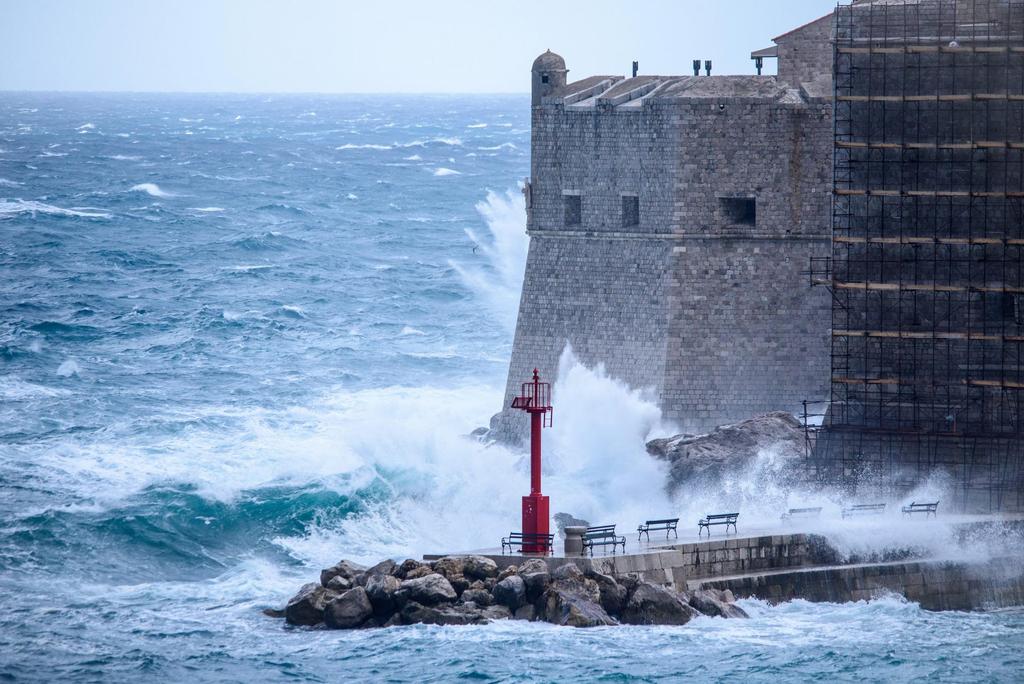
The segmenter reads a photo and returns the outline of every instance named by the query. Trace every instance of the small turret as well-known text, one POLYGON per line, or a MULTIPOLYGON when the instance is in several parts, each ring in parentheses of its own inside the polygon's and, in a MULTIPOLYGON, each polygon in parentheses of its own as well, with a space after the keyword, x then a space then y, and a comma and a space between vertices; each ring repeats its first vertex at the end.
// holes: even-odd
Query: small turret
POLYGON ((532 66, 532 105, 536 106, 541 103, 541 98, 566 85, 566 76, 568 72, 563 58, 549 50, 537 57, 532 66))

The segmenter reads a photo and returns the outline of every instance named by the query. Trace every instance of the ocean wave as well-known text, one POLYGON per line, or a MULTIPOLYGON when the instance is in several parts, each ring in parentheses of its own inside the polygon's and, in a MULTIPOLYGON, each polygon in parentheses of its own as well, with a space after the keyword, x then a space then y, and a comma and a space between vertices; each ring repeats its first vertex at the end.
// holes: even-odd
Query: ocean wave
POLYGON ((43 385, 32 383, 9 377, 0 377, 0 395, 4 400, 17 401, 35 398, 50 398, 69 395, 72 393, 67 390, 47 387, 43 385))
POLYGON ((307 213, 303 208, 281 202, 262 205, 257 207, 257 211, 272 211, 299 214, 303 214, 307 213))
POLYGON ((45 214, 58 216, 88 218, 110 219, 113 215, 103 212, 63 208, 37 201, 16 199, 12 201, 0 200, 0 218, 26 213, 31 214, 45 214))
POLYGON ((75 359, 68 359, 61 363, 56 372, 57 375, 61 377, 69 377, 79 375, 81 371, 80 367, 75 359))
POLYGON ((489 125, 486 123, 473 123, 475 124, 470 124, 466 126, 466 128, 471 129, 480 129, 485 128, 489 125))
POLYGON ((135 185, 130 188, 130 192, 143 192, 153 197, 164 198, 174 197, 176 195, 162 190, 157 184, 148 182, 135 185))
POLYGON ((400 334, 404 336, 407 335, 425 335, 427 334, 423 331, 407 325, 402 328, 400 334))
POLYGON ((93 123, 89 122, 76 127, 76 130, 83 132, 89 130, 93 130, 97 127, 93 123))
POLYGON ((132 155, 114 154, 116 155, 111 155, 106 158, 117 161, 141 161, 143 158, 137 155, 132 155))
POLYGON ((421 161, 422 157, 418 154, 414 154, 403 158, 404 161, 421 161))
POLYGON ((407 148, 412 147, 425 147, 431 145, 436 145, 459 146, 463 145, 463 141, 457 137, 438 137, 425 140, 417 140, 407 143, 396 143, 397 147, 407 148))
POLYGON ((388 150, 392 149, 392 146, 379 144, 354 144, 349 143, 335 147, 335 150, 367 149, 376 150, 388 150))
POLYGON ((40 154, 36 157, 45 158, 55 158, 64 157, 68 156, 68 153, 58 152, 53 152, 45 150, 40 154))
POLYGON ((495 151, 503 149, 519 149, 515 144, 509 142, 505 142, 498 145, 492 146, 481 146, 477 147, 478 150, 485 151, 495 151))
POLYGON ((22 183, 3 178, 0 178, 0 187, 19 187, 25 185, 22 183))
POLYGON ((456 175, 461 175, 461 172, 448 168, 444 167, 440 167, 434 170, 433 175, 438 177, 456 175))
POLYGON ((189 210, 196 211, 206 213, 216 213, 223 212, 226 210, 221 207, 193 207, 189 210))
POLYGON ((359 196, 354 193, 349 193, 346 195, 346 199, 351 200, 357 200, 359 196))

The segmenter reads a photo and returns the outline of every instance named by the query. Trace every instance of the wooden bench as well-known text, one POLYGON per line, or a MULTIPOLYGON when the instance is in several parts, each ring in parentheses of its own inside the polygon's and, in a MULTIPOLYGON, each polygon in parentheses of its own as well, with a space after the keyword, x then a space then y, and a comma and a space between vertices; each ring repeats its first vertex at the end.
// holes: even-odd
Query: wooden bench
POLYGON ((806 508, 790 508, 787 513, 782 514, 781 518, 782 520, 818 518, 820 515, 822 508, 820 507, 810 507, 806 508))
POLYGON ((502 548, 503 555, 507 546, 511 555, 513 547, 519 547, 521 551, 526 547, 534 549, 538 548, 543 549, 540 553, 553 553, 553 542, 554 534, 538 534, 532 533, 510 532, 509 536, 501 539, 502 548))
POLYGON ((854 505, 842 511, 842 518, 854 517, 860 515, 880 515, 884 513, 886 508, 886 503, 878 503, 876 504, 860 504, 854 505))
POLYGON ((913 502, 908 506, 902 507, 902 512, 906 515, 911 515, 915 513, 924 513, 926 518, 930 515, 937 517, 937 509, 939 502, 937 501, 933 503, 919 503, 913 502))
POLYGON ((621 545, 625 554, 625 537, 615 535, 615 525, 604 525, 587 527, 582 539, 584 553, 589 549, 592 556, 595 546, 604 546, 611 545, 613 554, 617 545, 621 545))
POLYGON ((637 528, 638 534, 638 543, 641 539, 641 536, 646 534, 649 542, 649 531, 654 530, 656 531, 661 530, 666 530, 666 539, 668 539, 668 532, 670 531, 678 538, 677 530, 678 518, 673 519, 648 520, 637 528))
POLYGON ((724 514, 707 514, 705 518, 698 521, 698 536, 700 537, 703 530, 708 528, 709 538, 711 534, 710 526, 714 525, 725 525, 725 531, 728 535, 728 527, 731 525, 736 533, 736 522, 738 517, 738 513, 726 513, 724 514))

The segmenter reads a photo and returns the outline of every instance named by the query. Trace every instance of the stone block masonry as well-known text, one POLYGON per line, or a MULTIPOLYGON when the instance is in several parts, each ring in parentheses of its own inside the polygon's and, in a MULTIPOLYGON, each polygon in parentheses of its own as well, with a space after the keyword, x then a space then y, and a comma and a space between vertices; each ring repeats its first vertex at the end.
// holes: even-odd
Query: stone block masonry
MULTIPOLYGON (((637 389, 648 389, 666 417, 688 431, 702 431, 772 410, 798 411, 802 399, 824 399, 828 390, 830 305, 827 291, 809 287, 809 259, 829 255, 832 119, 831 93, 799 79, 831 75, 831 51, 824 19, 782 36, 802 61, 783 77, 765 76, 594 76, 567 85, 564 59, 548 51, 535 62, 527 226, 531 241, 506 392, 506 406, 535 366, 545 378, 555 376, 560 353, 569 343, 583 364, 603 363, 610 374, 637 389)), ((517 442, 524 435, 520 417, 505 411, 491 422, 497 437, 517 442)))

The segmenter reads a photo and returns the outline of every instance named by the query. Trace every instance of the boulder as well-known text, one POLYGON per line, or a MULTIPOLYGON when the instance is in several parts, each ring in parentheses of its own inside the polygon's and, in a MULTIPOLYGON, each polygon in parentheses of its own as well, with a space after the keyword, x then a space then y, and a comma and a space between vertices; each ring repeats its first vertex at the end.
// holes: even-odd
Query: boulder
POLYGON ((433 562, 433 571, 443 575, 450 580, 457 576, 463 576, 463 570, 465 562, 464 558, 456 556, 446 556, 433 562))
POLYGON ((600 594, 600 602, 605 611, 611 615, 616 616, 620 615, 625 606, 628 592, 625 587, 617 583, 613 577, 594 571, 587 571, 586 577, 592 580, 597 584, 600 594))
POLYGON ((584 578, 584 574, 575 563, 567 563, 555 569, 551 574, 551 581, 574 581, 581 582, 584 578))
POLYGON ((427 567, 429 570, 429 565, 412 559, 407 559, 392 570, 392 574, 401 580, 408 579, 407 575, 411 572, 423 567, 427 567))
POLYGON ((700 435, 682 434, 647 442, 648 453, 669 463, 668 485, 671 494, 685 484, 692 487, 705 486, 722 482, 723 475, 734 476, 738 472, 748 471, 757 464, 761 454, 771 452, 773 456, 772 463, 753 475, 760 480, 788 483, 803 457, 805 436, 802 425, 792 414, 780 411, 765 414, 738 423, 722 426, 707 434, 700 435))
POLYGON ((518 575, 518 567, 515 565, 510 565, 500 571, 496 578, 499 582, 504 579, 512 575, 518 575))
POLYGON ((284 610, 286 621, 290 624, 308 626, 317 625, 323 621, 325 608, 327 603, 337 597, 337 593, 329 590, 316 583, 309 583, 300 588, 299 592, 288 602, 284 610))
POLYGON ((699 614, 682 596, 666 588, 645 582, 640 582, 630 595, 622 611, 620 618, 625 624, 644 625, 684 625, 699 614))
POLYGON ((327 604, 324 611, 324 621, 327 626, 334 629, 351 629, 359 626, 372 615, 373 608, 364 587, 356 587, 347 591, 327 604))
POLYGON ((486 557, 477 555, 472 555, 464 558, 463 574, 470 580, 491 578, 498 576, 498 568, 496 562, 486 557))
POLYGON ((525 584, 527 593, 527 600, 532 603, 538 600, 547 589, 550 579, 550 575, 547 564, 542 560, 533 558, 526 561, 520 565, 518 574, 523 580, 525 584))
POLYGON ((342 593, 352 588, 353 584, 353 581, 341 575, 336 575, 329 580, 326 585, 326 588, 330 589, 339 593, 342 593))
POLYGON ((321 585, 327 587, 330 580, 337 576, 341 576, 350 581, 350 585, 354 585, 359 575, 366 571, 365 567, 347 560, 343 560, 333 566, 322 570, 320 575, 321 585))
POLYGON ((450 583, 455 591, 457 595, 461 595, 470 585, 470 581, 461 575, 458 575, 453 577, 448 578, 450 583))
POLYGON ((710 590, 696 590, 689 598, 689 605, 704 615, 716 617, 733 618, 749 618, 748 614, 740 607, 722 600, 716 591, 710 590))
POLYGON ((433 574, 435 574, 431 566, 427 565, 422 565, 411 570, 405 574, 404 579, 415 579, 424 577, 433 574))
POLYGON ((516 610, 513 617, 518 620, 525 620, 532 621, 536 619, 536 613, 534 605, 530 604, 527 604, 516 610))
POLYGON ((392 559, 387 559, 372 566, 368 569, 358 578, 358 582, 361 586, 365 586, 370 577, 377 575, 392 575, 396 567, 396 563, 392 559))
POLYGON ((382 574, 368 575, 365 589, 373 609, 374 615, 381 617, 390 616, 397 608, 395 594, 399 589, 401 582, 397 578, 390 575, 382 574))
POLYGON ((459 600, 462 603, 472 602, 477 606, 483 608, 491 605, 494 601, 490 593, 483 589, 474 589, 470 588, 462 593, 459 600))
POLYGON ((458 606, 425 606, 413 601, 411 601, 404 606, 399 615, 401 624, 467 625, 472 624, 487 624, 488 620, 482 612, 476 608, 464 605, 458 606))
POLYGON ((588 627, 617 624, 614 618, 608 615, 598 602, 592 600, 585 591, 579 590, 568 583, 560 582, 551 585, 545 593, 542 602, 542 619, 557 625, 579 627, 588 627))
POLYGON ((482 613, 488 620, 511 619, 512 617, 512 612, 507 607, 499 605, 494 605, 483 608, 482 613))
POLYGON ((456 601, 457 594, 446 578, 436 572, 422 577, 403 580, 395 594, 396 599, 400 605, 408 601, 430 606, 456 601))
POLYGON ((272 618, 285 618, 285 613, 284 609, 265 608, 261 611, 264 615, 272 618))
POLYGON ((514 611, 520 607, 526 600, 526 587, 523 579, 517 575, 512 575, 498 582, 495 586, 493 592, 493 596, 496 603, 503 605, 514 611))

